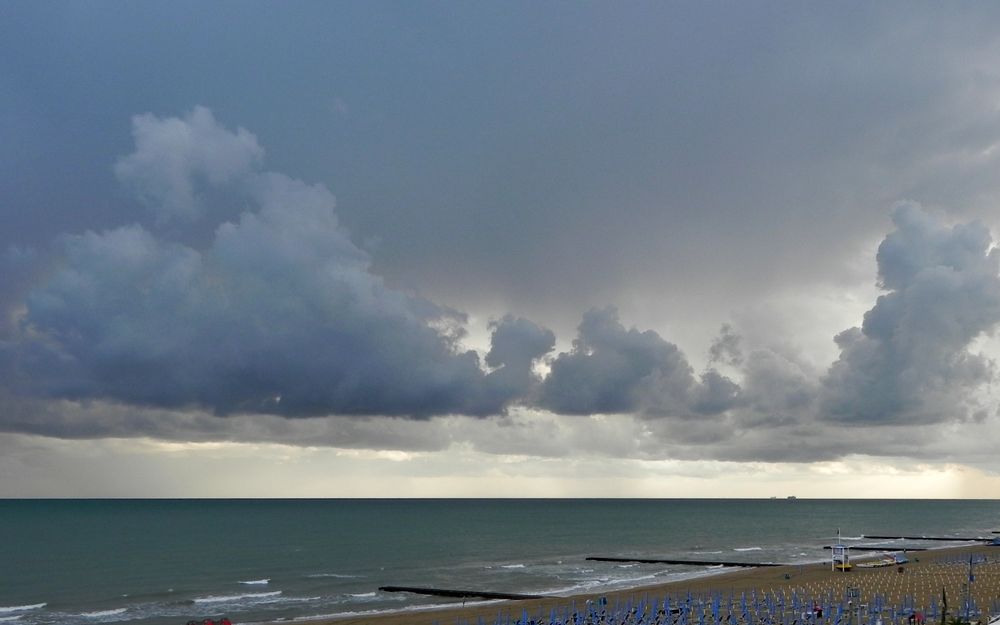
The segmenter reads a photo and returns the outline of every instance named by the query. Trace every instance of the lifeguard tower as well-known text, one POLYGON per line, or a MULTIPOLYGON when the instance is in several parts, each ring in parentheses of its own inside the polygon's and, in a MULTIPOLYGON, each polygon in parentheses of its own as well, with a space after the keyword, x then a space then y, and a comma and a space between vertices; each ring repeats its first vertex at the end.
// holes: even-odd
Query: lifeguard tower
POLYGON ((838 529, 837 543, 831 546, 832 559, 831 562, 831 570, 845 572, 850 571, 852 566, 850 562, 849 551, 849 547, 842 543, 840 530, 838 529))

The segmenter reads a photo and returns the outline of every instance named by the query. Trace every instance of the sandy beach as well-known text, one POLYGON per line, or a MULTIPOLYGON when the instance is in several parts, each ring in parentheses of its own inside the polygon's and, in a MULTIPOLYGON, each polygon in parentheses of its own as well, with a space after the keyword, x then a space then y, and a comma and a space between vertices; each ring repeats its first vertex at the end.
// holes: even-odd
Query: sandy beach
MULTIPOLYGON (((664 596, 681 597, 689 595, 710 597, 714 592, 727 596, 739 596, 742 592, 790 596, 794 592, 810 596, 826 594, 842 598, 849 587, 857 588, 858 594, 855 605, 872 602, 877 594, 883 596, 887 602, 901 604, 907 596, 912 597, 916 611, 927 612, 934 601, 941 602, 942 588, 947 594, 950 614, 958 610, 967 584, 971 596, 984 612, 972 622, 980 618, 985 622, 986 616, 1000 599, 1000 547, 970 546, 908 553, 910 561, 902 567, 858 568, 846 573, 831 571, 829 563, 819 564, 733 569, 711 576, 613 592, 527 600, 481 603, 430 610, 375 614, 311 621, 320 625, 357 625, 377 623, 391 625, 447 625, 476 624, 481 617, 485 623, 492 623, 500 616, 510 615, 512 623, 525 612, 533 619, 540 615, 548 615, 553 608, 560 613, 574 605, 579 611, 589 602, 606 597, 609 605, 647 600, 662 600, 664 596), (968 584, 970 554, 987 558, 974 566, 974 583, 968 584)), ((855 556, 855 563, 863 562, 864 556, 855 556)), ((833 623, 829 613, 823 623, 833 623)))

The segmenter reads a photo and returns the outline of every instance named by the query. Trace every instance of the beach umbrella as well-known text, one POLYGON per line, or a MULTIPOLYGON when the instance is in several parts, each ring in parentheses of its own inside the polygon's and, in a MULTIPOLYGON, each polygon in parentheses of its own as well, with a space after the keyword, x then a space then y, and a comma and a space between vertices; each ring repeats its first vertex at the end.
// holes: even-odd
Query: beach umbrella
POLYGON ((945 621, 945 617, 947 610, 948 605, 946 591, 944 587, 942 587, 942 607, 941 611, 940 620, 941 625, 944 625, 945 621))

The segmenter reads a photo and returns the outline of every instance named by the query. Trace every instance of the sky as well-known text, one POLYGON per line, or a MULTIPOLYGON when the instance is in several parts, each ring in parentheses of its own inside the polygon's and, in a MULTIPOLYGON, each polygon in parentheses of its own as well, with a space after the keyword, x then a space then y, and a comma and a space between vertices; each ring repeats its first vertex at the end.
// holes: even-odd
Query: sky
POLYGON ((1000 31, 1000 6, 923 3, 217 2, 0 3, 0 497, 865 497, 1000 498, 1000 336, 1000 31))

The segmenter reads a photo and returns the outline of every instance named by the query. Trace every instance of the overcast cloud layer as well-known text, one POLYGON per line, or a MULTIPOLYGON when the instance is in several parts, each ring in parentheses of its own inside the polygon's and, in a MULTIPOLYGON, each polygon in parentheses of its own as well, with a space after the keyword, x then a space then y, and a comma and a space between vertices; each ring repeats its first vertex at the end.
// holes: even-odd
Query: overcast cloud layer
POLYGON ((822 461, 854 454, 950 459, 1000 471, 979 443, 999 423, 995 360, 1000 356, 1000 256, 993 238, 1000 229, 1000 49, 995 8, 903 4, 575 6, 548 4, 368 4, 297 7, 222 2, 151 5, 17 5, 0 8, 0 352, 0 431, 78 441, 124 436, 178 442, 226 441, 435 453, 458 449, 549 458, 589 454, 643 460, 822 461))

